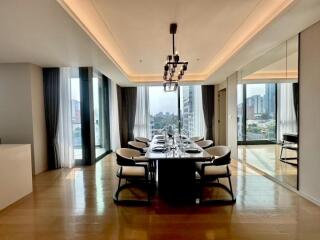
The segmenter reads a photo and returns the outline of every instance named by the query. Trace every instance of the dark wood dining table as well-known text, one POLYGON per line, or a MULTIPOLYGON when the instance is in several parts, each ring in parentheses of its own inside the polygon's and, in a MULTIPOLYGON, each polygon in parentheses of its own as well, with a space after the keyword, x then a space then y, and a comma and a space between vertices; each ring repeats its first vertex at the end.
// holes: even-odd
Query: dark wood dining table
POLYGON ((157 187, 160 196, 170 200, 189 202, 194 202, 196 198, 196 175, 195 162, 207 162, 212 160, 211 155, 189 139, 181 139, 182 143, 178 144, 171 139, 169 142, 168 147, 162 151, 157 150, 154 148, 165 147, 160 134, 155 136, 154 136, 146 153, 145 157, 149 160, 155 161, 157 168, 157 187), (194 152, 189 153, 190 150, 194 152))

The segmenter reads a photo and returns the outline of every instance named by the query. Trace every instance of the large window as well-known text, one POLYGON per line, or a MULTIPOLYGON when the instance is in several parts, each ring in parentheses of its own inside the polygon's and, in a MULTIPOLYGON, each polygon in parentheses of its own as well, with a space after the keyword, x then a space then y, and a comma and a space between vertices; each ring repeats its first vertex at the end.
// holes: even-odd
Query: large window
POLYGON ((242 86, 242 96, 246 98, 241 101, 246 103, 241 105, 245 108, 245 118, 242 116, 244 112, 240 110, 241 115, 239 115, 239 119, 241 118, 242 122, 242 126, 239 137, 244 141, 276 141, 276 85, 272 83, 265 84, 246 84, 242 86), (243 90, 245 92, 243 95, 243 90), (245 127, 244 129, 243 124, 245 127))
POLYGON ((151 137, 157 134, 162 134, 164 130, 172 129, 175 133, 179 132, 179 102, 180 104, 180 120, 181 134, 189 136, 204 136, 204 123, 202 107, 202 103, 201 86, 180 86, 180 100, 178 95, 178 91, 172 92, 164 92, 163 86, 154 86, 148 87, 142 86, 144 87, 138 87, 137 108, 134 132, 135 136, 144 136, 151 137))
POLYGON ((178 132, 178 101, 177 92, 164 92, 163 86, 158 86, 154 87, 149 87, 149 100, 150 108, 149 106, 150 112, 150 131, 152 136, 156 134, 161 134, 165 128, 172 128, 174 132, 178 132))

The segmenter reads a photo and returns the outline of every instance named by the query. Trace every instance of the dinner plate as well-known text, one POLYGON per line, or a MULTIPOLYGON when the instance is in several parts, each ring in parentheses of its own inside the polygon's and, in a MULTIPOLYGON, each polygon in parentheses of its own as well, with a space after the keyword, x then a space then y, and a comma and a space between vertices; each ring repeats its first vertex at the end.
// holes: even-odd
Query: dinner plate
POLYGON ((200 149, 196 148, 189 148, 184 151, 187 153, 199 153, 202 151, 200 149))
POLYGON ((166 151, 166 148, 162 146, 155 146, 157 147, 153 147, 152 150, 154 152, 162 152, 166 151))

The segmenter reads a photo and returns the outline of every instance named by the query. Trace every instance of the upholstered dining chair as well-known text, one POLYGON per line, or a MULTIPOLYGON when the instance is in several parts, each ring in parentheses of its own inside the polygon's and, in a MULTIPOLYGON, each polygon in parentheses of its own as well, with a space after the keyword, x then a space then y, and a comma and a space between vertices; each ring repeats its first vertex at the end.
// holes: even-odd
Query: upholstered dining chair
MULTIPOLYGON (((148 147, 145 143, 136 141, 129 141, 128 144, 129 148, 137 150, 143 155, 147 152, 148 148, 148 147)), ((151 174, 151 179, 154 184, 155 184, 156 172, 156 162, 154 161, 150 161, 149 164, 149 170, 151 174)), ((135 158, 136 161, 141 161, 142 158, 142 161, 145 161, 144 157, 138 157, 140 158, 135 158)))
POLYGON ((135 141, 145 143, 148 147, 150 142, 151 142, 148 138, 142 137, 135 137, 135 141))
POLYGON ((213 146, 213 141, 211 140, 202 140, 204 141, 200 141, 196 142, 197 145, 204 149, 208 148, 213 146))
POLYGON ((117 174, 118 179, 119 177, 118 186, 113 198, 115 203, 150 203, 150 191, 149 170, 149 166, 147 161, 141 161, 141 155, 139 151, 134 149, 126 148, 121 148, 116 150, 117 163, 119 167, 117 174), (119 200, 119 195, 122 190, 135 186, 145 186, 147 189, 147 200, 119 200), (126 183, 122 185, 121 184, 122 179, 126 179, 126 183), (139 158, 139 161, 135 161, 135 158, 139 158))
POLYGON ((141 154, 143 154, 147 151, 148 147, 146 143, 135 141, 129 141, 128 144, 129 148, 130 148, 140 151, 141 154))
POLYGON ((225 146, 214 146, 205 150, 212 156, 212 162, 208 163, 202 163, 200 162, 196 163, 196 170, 200 176, 200 203, 205 202, 211 203, 222 202, 229 203, 233 203, 237 200, 234 196, 232 187, 231 178, 231 173, 228 166, 231 161, 231 151, 229 147, 225 146), (231 196, 231 200, 211 200, 203 201, 202 196, 203 188, 208 185, 219 187, 227 191, 231 196), (223 184, 219 182, 219 178, 228 178, 229 188, 223 184))
POLYGON ((196 136, 195 137, 191 137, 190 140, 196 143, 200 141, 203 141, 204 139, 204 137, 196 136))

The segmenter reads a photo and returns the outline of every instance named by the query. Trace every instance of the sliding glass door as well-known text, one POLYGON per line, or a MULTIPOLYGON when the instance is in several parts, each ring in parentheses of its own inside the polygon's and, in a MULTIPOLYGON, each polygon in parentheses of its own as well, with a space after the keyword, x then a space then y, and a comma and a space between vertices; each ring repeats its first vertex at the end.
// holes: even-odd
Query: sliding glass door
POLYGON ((255 83, 253 84, 240 84, 238 87, 238 141, 243 144, 275 143, 277 139, 277 130, 276 125, 277 119, 276 115, 277 109, 276 99, 277 95, 276 92, 277 88, 275 83, 255 83))

